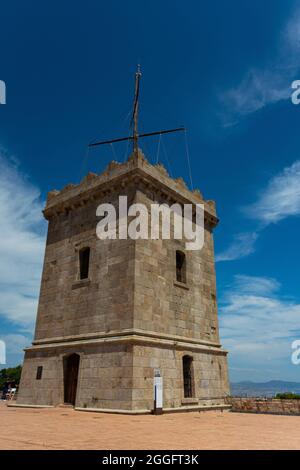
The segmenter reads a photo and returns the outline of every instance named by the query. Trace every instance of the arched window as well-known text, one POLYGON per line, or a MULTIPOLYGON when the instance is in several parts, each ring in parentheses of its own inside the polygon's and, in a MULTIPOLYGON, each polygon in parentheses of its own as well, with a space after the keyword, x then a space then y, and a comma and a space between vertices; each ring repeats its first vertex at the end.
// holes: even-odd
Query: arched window
POLYGON ((179 282, 186 283, 186 259, 185 254, 181 251, 177 250, 176 253, 176 280, 179 282))
POLYGON ((190 356, 187 355, 183 356, 183 374, 184 394, 184 398, 192 398, 194 395, 193 371, 192 363, 194 359, 190 356))
POLYGON ((88 247, 84 247, 86 248, 82 248, 79 252, 79 269, 80 279, 86 279, 88 278, 89 270, 90 252, 90 248, 88 247))

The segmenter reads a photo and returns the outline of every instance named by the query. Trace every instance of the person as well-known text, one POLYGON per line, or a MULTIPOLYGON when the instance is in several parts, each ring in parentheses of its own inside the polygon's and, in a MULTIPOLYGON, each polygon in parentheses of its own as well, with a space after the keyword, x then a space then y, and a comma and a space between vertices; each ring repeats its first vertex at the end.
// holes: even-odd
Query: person
POLYGON ((14 397, 16 393, 17 389, 16 385, 14 382, 12 385, 11 383, 10 398, 8 398, 12 400, 14 397))
POLYGON ((9 387, 8 384, 8 382, 5 382, 4 386, 2 390, 2 395, 1 399, 4 400, 6 400, 7 395, 9 387))
POLYGON ((10 400, 11 398, 11 393, 12 387, 11 389, 11 385, 9 382, 8 387, 8 388, 6 396, 6 400, 10 400))

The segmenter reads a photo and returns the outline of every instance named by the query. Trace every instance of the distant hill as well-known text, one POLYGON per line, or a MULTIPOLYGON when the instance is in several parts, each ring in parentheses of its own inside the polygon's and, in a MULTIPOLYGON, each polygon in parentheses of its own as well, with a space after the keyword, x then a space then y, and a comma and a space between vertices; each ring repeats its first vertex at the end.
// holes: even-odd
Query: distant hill
POLYGON ((277 380, 272 380, 267 382, 257 382, 246 381, 235 383, 231 383, 231 395, 243 397, 247 396, 258 397, 271 397, 279 393, 290 392, 300 394, 300 382, 292 382, 277 380))

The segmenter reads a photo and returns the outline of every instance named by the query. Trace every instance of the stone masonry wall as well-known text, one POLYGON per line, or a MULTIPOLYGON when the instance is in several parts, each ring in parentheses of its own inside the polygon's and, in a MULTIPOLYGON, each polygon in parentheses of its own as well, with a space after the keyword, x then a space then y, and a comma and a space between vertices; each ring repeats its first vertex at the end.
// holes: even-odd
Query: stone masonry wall
MULTIPOLYGON (((49 222, 49 226, 36 326, 35 341, 47 338, 64 337, 131 328, 133 324, 133 287, 134 265, 134 240, 99 240, 96 235, 96 225, 99 220, 96 216, 96 209, 101 201, 97 200, 81 209, 54 217, 49 222), (90 267, 88 280, 79 280, 79 249, 90 246, 90 267)), ((116 204, 116 197, 111 202, 116 204)))
POLYGON ((63 403, 63 371, 62 362, 54 350, 50 353, 45 351, 37 353, 26 352, 22 372, 21 380, 17 399, 18 403, 29 405, 40 405, 51 406, 63 403), (36 380, 37 369, 39 366, 43 366, 42 380, 36 380))
MULTIPOLYGON (((185 239, 181 240, 137 240, 135 247, 134 327, 140 329, 212 342, 219 343, 214 256, 213 236, 210 229, 205 226, 205 243, 202 250, 188 251, 185 247, 185 239), (186 283, 180 283, 176 281, 176 250, 184 251, 186 258, 186 283)), ((138 191, 136 200, 147 205, 150 211, 151 200, 144 194, 138 191)))
POLYGON ((227 365, 226 356, 202 352, 197 352, 190 349, 182 350, 177 350, 165 347, 143 346, 135 345, 133 359, 133 409, 153 409, 153 372, 155 368, 159 368, 163 379, 163 408, 178 408, 185 405, 198 405, 207 406, 221 404, 225 403, 226 397, 229 393, 229 385, 227 379, 227 365), (193 357, 193 364, 194 386, 195 392, 193 398, 185 399, 183 392, 183 378, 182 357, 187 354, 193 357))
POLYGON ((132 365, 133 361, 132 354, 132 345, 121 345, 103 344, 99 346, 83 346, 60 348, 45 352, 27 352, 25 358, 18 398, 18 403, 40 405, 55 406, 64 403, 64 383, 63 360, 64 356, 75 352, 80 355, 80 360, 76 401, 76 406, 83 408, 94 408, 130 410, 132 406, 132 365), (41 380, 36 379, 37 366, 43 366, 43 371, 41 380))
POLYGON ((179 408, 183 406, 202 406, 221 405, 225 403, 229 390, 227 379, 227 363, 225 354, 212 354, 208 352, 198 352, 191 349, 177 350, 166 346, 119 344, 103 344, 97 345, 70 347, 59 347, 49 351, 27 352, 24 365, 18 398, 18 403, 29 405, 40 405, 55 406, 64 403, 64 384, 63 361, 64 356, 75 352, 80 355, 80 361, 76 402, 76 408, 87 408, 119 410, 153 410, 153 402, 154 369, 159 368, 164 381, 163 408, 179 408), (186 353, 193 357, 194 397, 186 400, 183 395, 183 381, 182 358, 186 353), (43 366, 43 371, 41 381, 36 379, 37 366, 43 366))
POLYGON ((261 413, 273 414, 296 415, 300 415, 300 399, 294 399, 290 400, 286 399, 272 399, 250 398, 234 398, 230 398, 228 402, 232 405, 231 411, 236 412, 261 413))

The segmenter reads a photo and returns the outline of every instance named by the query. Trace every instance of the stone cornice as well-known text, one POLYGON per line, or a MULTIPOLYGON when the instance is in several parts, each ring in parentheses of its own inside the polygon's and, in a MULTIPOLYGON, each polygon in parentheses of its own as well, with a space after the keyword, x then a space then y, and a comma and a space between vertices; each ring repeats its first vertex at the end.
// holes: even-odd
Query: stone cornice
POLYGON ((77 185, 68 185, 60 191, 53 191, 49 193, 44 213, 45 218, 49 219, 54 216, 83 206, 89 202, 117 191, 120 192, 121 188, 132 183, 137 185, 141 183, 153 191, 160 194, 172 204, 178 202, 182 204, 193 203, 204 203, 205 207, 205 214, 206 222, 213 227, 219 222, 215 212, 215 205, 213 201, 205 201, 199 191, 190 191, 181 178, 175 179, 171 178, 162 165, 151 165, 139 150, 138 156, 133 155, 124 163, 111 162, 103 173, 99 175, 90 173, 77 185))
POLYGON ((71 346, 91 344, 125 342, 160 344, 164 344, 168 346, 174 346, 181 349, 188 348, 193 348, 210 351, 217 351, 226 354, 228 353, 221 348, 221 344, 219 343, 194 338, 190 338, 182 336, 165 334, 136 329, 127 329, 119 331, 112 331, 108 333, 103 332, 88 334, 51 338, 33 341, 33 346, 25 349, 28 351, 51 348, 62 346, 71 346))
POLYGON ((66 348, 75 347, 79 348, 82 346, 90 346, 110 344, 124 344, 147 345, 162 347, 167 347, 180 350, 192 350, 200 352, 207 352, 222 355, 227 355, 227 352, 220 347, 207 346, 200 343, 198 344, 190 342, 176 341, 152 337, 145 334, 144 336, 133 335, 124 335, 95 339, 84 340, 53 343, 49 343, 41 345, 35 345, 24 350, 28 352, 33 352, 52 349, 55 348, 66 348))

